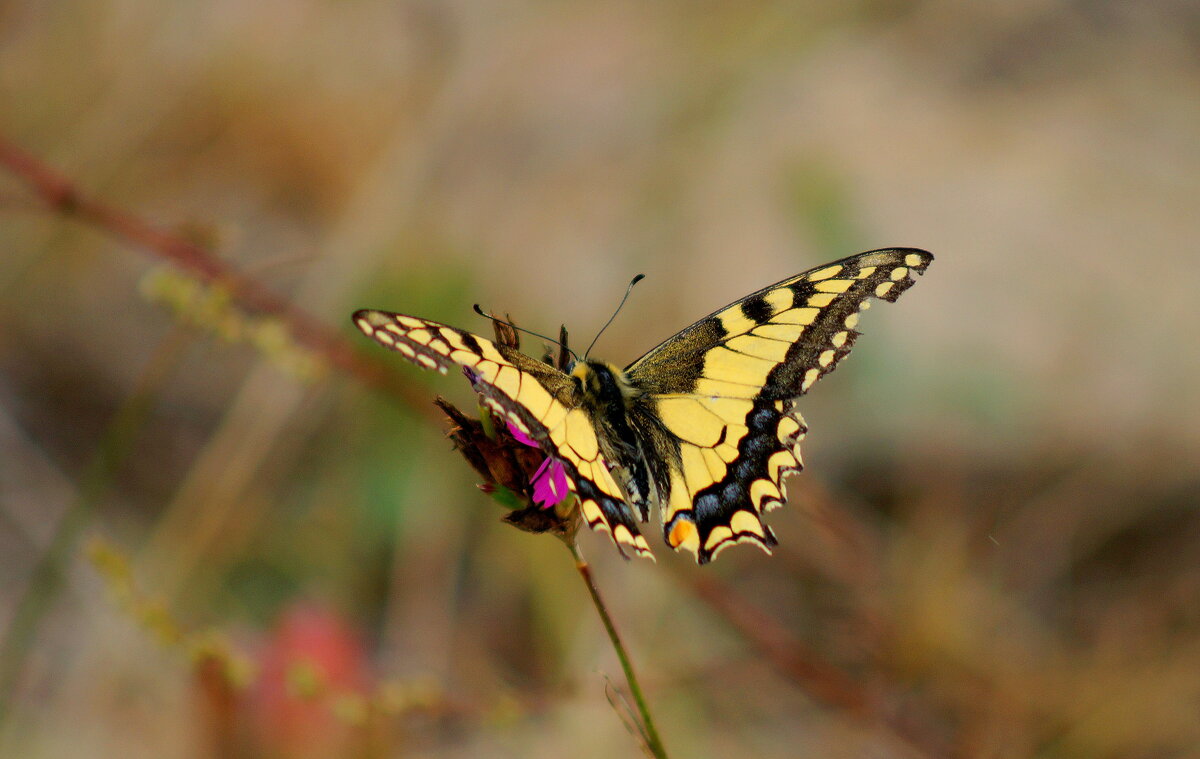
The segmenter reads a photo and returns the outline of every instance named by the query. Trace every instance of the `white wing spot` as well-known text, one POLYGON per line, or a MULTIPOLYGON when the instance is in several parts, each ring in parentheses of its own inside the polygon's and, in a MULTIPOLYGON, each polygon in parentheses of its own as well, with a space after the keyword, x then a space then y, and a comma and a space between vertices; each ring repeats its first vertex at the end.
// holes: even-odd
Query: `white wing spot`
POLYGON ((800 428, 799 424, 793 417, 783 417, 780 421, 777 427, 777 436, 781 442, 785 442, 794 437, 800 428))
POLYGON ((591 499, 581 502, 581 510, 586 521, 595 529, 602 529, 606 531, 611 531, 604 516, 597 503, 591 499))
POLYGON ((636 543, 630 530, 624 525, 617 524, 612 533, 615 541, 636 547, 636 543))
POLYGON ((808 280, 813 282, 827 279, 836 275, 842 271, 842 265, 832 265, 813 272, 808 276, 808 280))
POLYGON ((852 284, 854 280, 843 279, 821 280, 814 285, 816 289, 821 292, 838 294, 846 292, 852 284))
POLYGON ((718 525, 711 530, 709 537, 705 544, 705 549, 711 551, 722 543, 733 538, 733 532, 730 527, 723 525, 718 525))
POLYGON ((751 534, 763 539, 764 534, 760 520, 752 513, 746 510, 739 510, 733 514, 730 522, 730 526, 736 534, 751 534))
POLYGON ((802 391, 806 391, 820 378, 820 371, 817 369, 809 369, 806 373, 802 385, 802 391))

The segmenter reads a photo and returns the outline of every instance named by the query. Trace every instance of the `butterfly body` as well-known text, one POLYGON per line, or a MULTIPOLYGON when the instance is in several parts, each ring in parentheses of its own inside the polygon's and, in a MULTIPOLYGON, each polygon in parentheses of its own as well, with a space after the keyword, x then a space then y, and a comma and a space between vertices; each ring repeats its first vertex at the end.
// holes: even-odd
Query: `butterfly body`
POLYGON ((651 468, 648 463, 662 461, 654 442, 652 415, 647 413, 648 393, 633 385, 624 371, 612 364, 587 359, 575 362, 570 375, 578 381, 580 402, 596 430, 606 460, 611 463, 631 506, 637 509, 641 521, 646 521, 656 487, 663 473, 663 467, 651 468))
POLYGON ((586 522, 642 556, 652 556, 637 524, 647 520, 652 504, 662 513, 665 540, 672 548, 689 550, 704 564, 734 542, 751 542, 768 551, 777 541, 761 515, 785 501, 785 476, 802 468, 799 445, 808 429, 795 402, 848 353, 857 337, 858 314, 875 298, 894 301, 933 260, 926 251, 902 248, 874 251, 843 259, 771 285, 707 316, 623 368, 593 359, 578 360, 563 371, 512 348, 442 324, 401 314, 364 309, 352 317, 362 332, 421 366, 443 370, 460 365, 492 409, 538 443, 546 454, 562 461, 586 522))

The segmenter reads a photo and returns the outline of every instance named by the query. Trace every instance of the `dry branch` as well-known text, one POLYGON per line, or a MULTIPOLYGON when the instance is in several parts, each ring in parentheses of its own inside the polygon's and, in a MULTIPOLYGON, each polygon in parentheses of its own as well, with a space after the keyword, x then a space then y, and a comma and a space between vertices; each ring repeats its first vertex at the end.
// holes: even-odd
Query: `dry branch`
POLYGON ((140 249, 175 266, 206 284, 220 286, 229 292, 234 302, 246 312, 273 316, 283 321, 298 344, 322 356, 329 364, 369 385, 394 395, 413 410, 432 418, 441 418, 423 396, 383 364, 359 352, 340 334, 202 246, 84 193, 70 180, 0 135, 0 165, 24 182, 38 200, 51 212, 88 224, 124 244, 140 249))

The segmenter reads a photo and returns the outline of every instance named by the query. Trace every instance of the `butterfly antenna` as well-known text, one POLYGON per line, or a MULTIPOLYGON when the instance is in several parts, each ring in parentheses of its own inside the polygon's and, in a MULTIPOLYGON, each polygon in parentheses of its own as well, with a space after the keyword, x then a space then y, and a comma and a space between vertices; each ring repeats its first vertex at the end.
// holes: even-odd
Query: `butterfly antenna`
POLYGON ((637 274, 630 282, 624 295, 615 311, 598 333, 584 354, 585 358, 590 354, 590 350, 594 347, 599 338, 608 327, 613 322, 628 298, 634 286, 646 276, 643 274, 637 274))
POLYGON ((558 345, 568 352, 578 360, 578 356, 562 341, 554 339, 540 333, 520 327, 510 321, 484 312, 479 304, 474 304, 473 309, 479 315, 484 317, 507 325, 515 330, 520 331, 558 345))

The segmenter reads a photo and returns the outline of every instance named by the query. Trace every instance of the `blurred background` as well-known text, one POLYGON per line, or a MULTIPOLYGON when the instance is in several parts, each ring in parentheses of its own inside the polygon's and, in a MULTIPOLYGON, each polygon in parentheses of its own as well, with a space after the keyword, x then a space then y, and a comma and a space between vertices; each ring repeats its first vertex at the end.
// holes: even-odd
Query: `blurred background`
POLYGON ((294 330, 228 302, 144 249, 47 208, 10 169, 0 175, 0 755, 15 757, 531 757, 640 755, 616 708, 625 682, 568 554, 557 541, 512 530, 449 445, 428 401, 438 392, 470 408, 467 383, 421 372, 356 335, 347 316, 360 306, 406 311, 486 333, 473 302, 547 333, 562 323, 586 346, 636 272, 648 275, 594 352, 621 365, 710 310, 780 278, 865 249, 899 245, 929 248, 938 260, 901 301, 867 313, 853 358, 805 399, 807 471, 791 480, 791 503, 769 519, 782 543, 773 558, 740 546, 703 569, 667 551, 651 526, 658 563, 621 561, 601 535, 581 540, 641 674, 672 757, 1200 757, 1200 350, 1200 216, 1200 10, 1184 0, 1126 3, 1038 0, 725 3, 355 2, 44 2, 0 1, 0 137, 69 177, 79 191, 208 248, 383 363, 402 395, 372 389, 296 344, 294 330))

